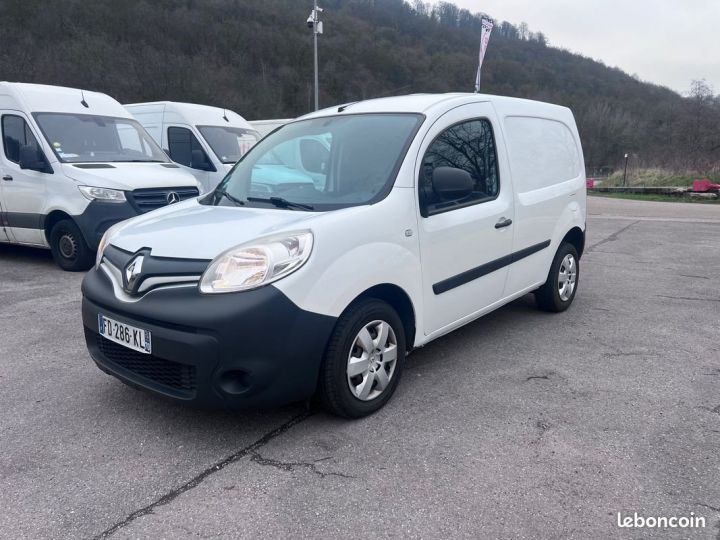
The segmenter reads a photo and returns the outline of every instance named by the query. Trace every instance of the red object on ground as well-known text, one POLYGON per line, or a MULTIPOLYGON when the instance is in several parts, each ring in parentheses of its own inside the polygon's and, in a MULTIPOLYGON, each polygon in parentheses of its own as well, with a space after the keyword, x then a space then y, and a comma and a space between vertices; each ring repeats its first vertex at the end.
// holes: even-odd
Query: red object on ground
POLYGON ((693 180, 692 191, 697 192, 720 191, 720 184, 713 183, 708 179, 693 180))
POLYGON ((586 181, 586 188, 591 189, 594 187, 594 182, 595 182, 594 178, 587 178, 586 181))

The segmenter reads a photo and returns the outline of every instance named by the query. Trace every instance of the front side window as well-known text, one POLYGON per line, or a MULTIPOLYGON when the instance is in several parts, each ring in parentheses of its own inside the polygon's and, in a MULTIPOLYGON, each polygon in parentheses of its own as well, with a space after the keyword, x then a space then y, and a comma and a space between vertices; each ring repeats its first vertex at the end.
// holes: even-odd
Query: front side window
POLYGON ((190 129, 179 127, 168 127, 168 149, 172 160, 178 163, 188 167, 200 170, 215 170, 210 161, 202 146, 190 129))
POLYGON ((308 210, 323 211, 374 203, 386 196, 395 181, 395 177, 410 144, 424 117, 418 114, 390 113, 337 115, 297 121, 281 127, 254 146, 238 163, 213 194, 202 201, 206 204, 242 204, 250 206, 289 208, 298 204, 308 210))
POLYGON ((495 145, 491 123, 485 119, 477 119, 454 125, 442 132, 431 144, 424 155, 418 183, 422 216, 426 216, 495 199, 499 192, 499 178, 495 145), (459 169, 470 175, 472 182, 471 190, 457 200, 447 199, 433 184, 434 171, 440 167, 459 169))
POLYGON ((33 115, 47 141, 61 162, 73 163, 94 162, 168 162, 167 156, 136 121, 131 119, 85 114, 58 113, 40 112, 33 115))
POLYGON ((2 123, 3 145, 6 158, 10 161, 18 164, 20 160, 20 148, 23 146, 29 146, 34 147, 37 155, 41 155, 42 151, 36 139, 24 118, 14 115, 4 115, 2 118, 2 123))
POLYGON ((232 164, 236 162, 261 138, 257 132, 252 130, 233 127, 221 126, 198 126, 198 129, 220 161, 225 164, 232 164))

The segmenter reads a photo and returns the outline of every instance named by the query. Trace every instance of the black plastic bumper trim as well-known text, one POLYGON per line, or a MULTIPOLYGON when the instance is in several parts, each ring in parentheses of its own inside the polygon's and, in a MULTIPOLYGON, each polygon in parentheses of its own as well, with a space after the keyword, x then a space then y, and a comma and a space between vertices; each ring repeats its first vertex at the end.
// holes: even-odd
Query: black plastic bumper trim
POLYGON ((446 279, 439 282, 433 285, 433 292, 438 295, 453 289, 505 267, 542 250, 550 246, 551 241, 547 240, 494 260, 446 279))
POLYGON ((158 289, 134 302, 129 303, 118 300, 106 275, 93 269, 86 276, 83 282, 82 313, 87 346, 93 359, 101 369, 129 384, 168 398, 205 407, 253 408, 279 405, 305 399, 313 395, 326 345, 337 318, 302 310, 273 285, 246 292, 202 296, 196 287, 158 289), (196 387, 192 396, 176 394, 165 386, 117 365, 104 355, 97 345, 97 313, 151 332, 153 357, 195 367, 196 387))
POLYGON ((31 229, 43 229, 44 215, 40 214, 8 212, 4 212, 2 215, 2 224, 7 227, 31 229))
POLYGON ((89 204, 83 213, 76 216, 72 216, 82 233, 88 245, 91 249, 96 250, 103 234, 113 225, 120 222, 138 215, 138 212, 127 202, 110 203, 93 200, 89 204))

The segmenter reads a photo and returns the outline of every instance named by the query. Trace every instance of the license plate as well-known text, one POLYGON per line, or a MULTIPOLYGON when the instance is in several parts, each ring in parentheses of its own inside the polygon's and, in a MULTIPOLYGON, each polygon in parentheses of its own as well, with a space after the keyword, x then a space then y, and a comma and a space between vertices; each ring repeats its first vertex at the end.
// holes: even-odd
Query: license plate
POLYGON ((147 330, 142 329, 113 320, 101 314, 98 314, 98 323, 99 333, 104 337, 114 342, 136 351, 147 354, 152 354, 151 337, 151 332, 147 330))

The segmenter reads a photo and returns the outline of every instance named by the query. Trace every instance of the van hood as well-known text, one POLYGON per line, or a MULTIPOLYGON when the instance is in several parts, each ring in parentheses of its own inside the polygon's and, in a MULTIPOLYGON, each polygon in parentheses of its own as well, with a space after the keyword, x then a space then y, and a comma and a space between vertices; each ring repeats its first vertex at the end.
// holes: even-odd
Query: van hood
POLYGON ((165 167, 170 163, 115 163, 80 164, 62 163, 61 166, 64 174, 82 185, 130 191, 141 188, 153 188, 199 186, 194 176, 178 167, 165 167), (90 165, 94 168, 83 168, 90 165))
POLYGON ((355 210, 359 207, 322 213, 269 208, 206 206, 194 199, 157 210, 126 221, 110 240, 110 244, 126 251, 134 253, 142 248, 150 248, 153 256, 189 259, 213 259, 223 251, 258 238, 284 231, 308 230, 331 215, 355 210))

